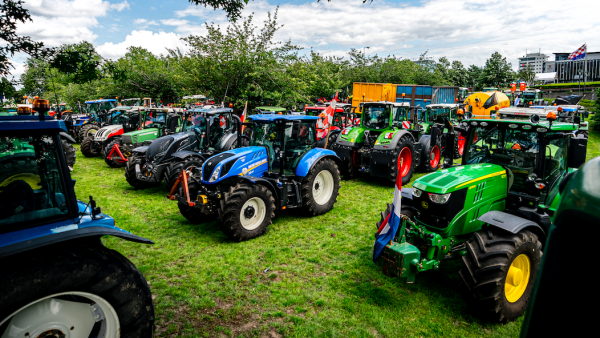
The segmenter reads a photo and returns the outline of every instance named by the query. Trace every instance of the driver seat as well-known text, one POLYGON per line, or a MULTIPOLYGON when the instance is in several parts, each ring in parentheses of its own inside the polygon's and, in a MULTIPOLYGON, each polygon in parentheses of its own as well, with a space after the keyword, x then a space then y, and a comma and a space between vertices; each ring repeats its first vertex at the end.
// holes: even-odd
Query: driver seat
POLYGON ((175 133, 177 132, 177 128, 179 125, 179 116, 175 115, 173 115, 169 117, 166 125, 165 134, 175 133))

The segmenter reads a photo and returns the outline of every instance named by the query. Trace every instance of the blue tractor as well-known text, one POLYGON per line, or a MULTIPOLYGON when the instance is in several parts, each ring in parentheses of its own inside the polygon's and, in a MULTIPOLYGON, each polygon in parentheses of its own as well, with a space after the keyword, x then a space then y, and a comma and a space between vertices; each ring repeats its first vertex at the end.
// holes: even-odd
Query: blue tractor
POLYGON ((177 200, 180 211, 187 220, 194 223, 203 223, 218 220, 224 233, 234 241, 243 241, 258 237, 266 232, 276 212, 287 209, 301 209, 303 214, 314 216, 326 213, 332 209, 339 193, 340 177, 338 166, 340 159, 333 151, 316 147, 316 124, 318 117, 298 115, 261 115, 249 116, 249 122, 243 125, 250 130, 250 146, 226 151, 208 158, 200 168, 189 168, 181 172, 169 194, 170 199, 177 200))
POLYGON ((115 226, 115 220, 101 211, 90 195, 89 204, 77 200, 62 146, 60 133, 66 132, 65 122, 40 114, 40 116, 0 116, 0 264, 2 271, 0 278, 0 337, 152 337, 154 326, 154 308, 151 292, 143 275, 129 260, 119 253, 103 246, 100 237, 108 235, 139 243, 152 244, 150 240, 132 234, 115 226))

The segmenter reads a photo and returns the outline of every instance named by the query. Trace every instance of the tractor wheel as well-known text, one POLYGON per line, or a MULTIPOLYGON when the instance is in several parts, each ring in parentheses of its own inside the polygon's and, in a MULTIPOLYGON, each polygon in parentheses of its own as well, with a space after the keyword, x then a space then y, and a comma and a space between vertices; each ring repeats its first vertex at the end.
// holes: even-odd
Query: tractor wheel
POLYGON ((226 235, 233 240, 239 242, 244 241, 258 237, 264 234, 272 222, 272 219, 275 215, 275 200, 272 194, 265 186, 258 184, 254 184, 238 183, 235 187, 231 187, 229 191, 225 195, 225 204, 220 213, 221 228, 226 235))
POLYGON ((430 143, 430 138, 422 137, 420 141, 422 146, 421 161, 421 169, 425 172, 433 172, 439 169, 441 163, 441 159, 442 153, 439 143, 431 147, 429 141, 430 143))
POLYGON ((79 140, 82 142, 89 137, 93 137, 100 128, 97 124, 93 123, 89 123, 91 124, 86 124, 81 127, 79 131, 79 140))
POLYGON ((189 171, 193 167, 199 170, 202 166, 204 162, 201 158, 195 157, 190 157, 182 161, 172 163, 168 171, 164 177, 165 186, 168 192, 170 191, 173 185, 183 170, 189 171))
POLYGON ((476 310, 496 322, 506 323, 522 316, 526 308, 542 258, 541 244, 536 235, 529 231, 523 230, 517 234, 513 234, 497 229, 488 229, 475 232, 472 239, 467 242, 467 255, 462 256, 463 267, 459 273, 467 289, 465 293, 468 299, 474 306, 476 310))
POLYGON ((111 140, 104 149, 103 153, 105 162, 111 167, 114 168, 118 168, 125 167, 127 163, 127 160, 123 161, 118 155, 115 150, 112 155, 111 159, 108 159, 108 156, 116 144, 119 148, 120 146, 120 138, 116 138, 112 140, 111 140))
POLYGON ((0 285, 3 291, 0 295, 0 336, 43 337, 94 337, 104 333, 103 337, 152 337, 154 328, 154 308, 151 292, 143 275, 130 261, 119 253, 102 246, 99 239, 70 241, 33 250, 21 255, 2 259, 0 263, 4 270, 0 285))
POLYGON ((340 179, 339 171, 337 165, 330 159, 323 159, 314 165, 309 172, 303 179, 301 189, 303 209, 311 216, 316 216, 326 213, 331 210, 339 195, 340 179))
MULTIPOLYGON (((148 182, 137 179, 135 167, 136 158, 135 154, 129 157, 125 167, 125 174, 126 180, 130 185, 136 189, 145 189, 155 187, 161 184, 160 183, 148 182)), ((142 165, 142 163, 139 164, 142 165)), ((146 155, 141 155, 144 156, 146 155)))
POLYGON ((461 134, 463 133, 458 132, 455 137, 455 141, 454 158, 457 159, 462 158, 464 151, 466 139, 464 135, 461 134))
POLYGON ((72 170, 76 161, 76 149, 66 140, 61 138, 61 142, 67 164, 70 168, 72 170))
POLYGON ((93 137, 88 137, 82 141, 80 149, 83 155, 89 158, 90 157, 95 157, 100 155, 101 153, 101 147, 100 147, 94 142, 93 137))
POLYGON ((415 165, 414 164, 414 157, 415 153, 412 138, 405 134, 398 142, 395 148, 394 155, 392 162, 390 175, 390 179, 394 184, 398 175, 401 177, 402 185, 408 184, 413 174, 415 165))
POLYGON ((355 164, 357 159, 356 158, 356 151, 353 151, 351 157, 348 161, 344 162, 341 163, 340 171, 343 178, 346 179, 351 179, 355 178, 358 174, 358 170, 356 165, 355 164))
MULTIPOLYGON (((204 213, 201 209, 187 205, 187 204, 182 202, 178 202, 178 207, 181 214, 190 222, 194 224, 209 223, 217 220, 218 214, 215 212, 211 214, 204 213)), ((192 181, 188 181, 188 188, 190 196, 190 200, 195 201, 197 200, 199 189, 196 182, 192 181)), ((182 187, 180 187, 178 192, 179 196, 183 196, 182 187)), ((178 178, 175 178, 174 182, 178 178)))
POLYGON ((325 149, 329 149, 331 150, 337 139, 339 135, 339 133, 331 134, 331 132, 327 142, 327 148, 325 149))

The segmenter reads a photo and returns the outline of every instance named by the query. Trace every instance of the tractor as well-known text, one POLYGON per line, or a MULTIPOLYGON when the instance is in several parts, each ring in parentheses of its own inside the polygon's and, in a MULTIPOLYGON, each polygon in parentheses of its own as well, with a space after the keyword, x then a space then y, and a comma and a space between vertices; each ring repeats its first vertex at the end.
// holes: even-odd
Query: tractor
POLYGON ((140 118, 141 111, 136 107, 130 107, 120 106, 110 110, 107 114, 108 117, 105 121, 105 125, 97 131, 94 136, 85 138, 81 143, 81 151, 84 156, 89 157, 99 156, 105 153, 105 148, 115 140, 120 138, 123 133, 136 130, 140 127, 139 123, 144 120, 140 118))
MULTIPOLYGON (((473 119, 469 115, 461 124, 470 126, 466 135, 466 143, 461 165, 452 165, 450 160, 444 161, 444 169, 416 179, 411 188, 403 188, 401 192, 400 223, 392 234, 393 238, 376 261, 382 264, 384 274, 398 277, 409 283, 413 283, 418 273, 439 269, 442 262, 448 259, 461 259, 463 267, 459 272, 467 300, 478 313, 495 322, 508 322, 520 317, 525 310, 542 256, 545 241, 560 198, 559 189, 563 180, 585 162, 587 139, 573 133, 579 127, 575 124, 556 121, 556 112, 550 112, 544 121, 537 115, 531 116, 530 120, 486 119, 473 119)), ((381 215, 376 236, 381 234, 383 224, 393 210, 389 206, 381 215)), ((453 144, 454 133, 450 132, 446 141, 449 145, 453 144)))
POLYGON ((247 123, 243 123, 249 128, 253 129, 250 146, 227 151, 209 158, 200 166, 183 170, 170 191, 169 198, 178 201, 179 210, 186 219, 193 223, 206 223, 218 219, 223 232, 234 241, 243 241, 259 237, 266 232, 276 212, 288 209, 299 209, 303 214, 314 216, 326 213, 332 209, 337 198, 340 184, 338 166, 340 160, 333 151, 316 147, 316 127, 317 117, 297 115, 269 115, 252 115, 247 123))
POLYGON ((47 110, 38 116, 14 116, 0 117, 0 244, 0 264, 2 271, 0 282, 0 337, 152 337, 154 329, 154 308, 151 291, 143 275, 126 257, 102 244, 101 237, 114 236, 137 243, 154 244, 151 240, 137 236, 115 226, 115 219, 103 213, 90 195, 88 203, 77 200, 62 146, 60 133, 66 132, 64 121, 45 116, 49 106, 46 100, 34 100, 34 109, 47 110))
POLYGON ((241 122, 238 116, 233 114, 233 110, 229 108, 221 108, 219 109, 197 109, 186 112, 190 114, 186 119, 186 124, 183 132, 164 136, 157 139, 147 146, 138 147, 132 150, 132 154, 128 159, 125 171, 126 180, 131 186, 137 189, 143 189, 160 185, 164 178, 165 185, 169 190, 173 183, 170 179, 174 176, 169 173, 172 162, 188 161, 211 156, 212 154, 232 149, 236 144, 238 126, 241 122))
POLYGON ((280 107, 268 106, 260 106, 262 107, 257 107, 253 110, 251 110, 251 114, 277 114, 281 115, 284 114, 284 115, 288 113, 288 110, 284 108, 280 107))
POLYGON ((576 118, 579 122, 577 124, 578 128, 575 134, 580 134, 587 138, 589 130, 589 122, 584 120, 589 117, 589 112, 585 110, 585 108, 581 106, 531 106, 527 108, 509 107, 500 109, 494 113, 501 119, 528 119, 533 115, 538 115, 542 120, 546 117, 548 113, 554 111, 558 114, 557 118, 559 122, 575 123, 574 122, 576 118))
POLYGON ((441 141, 444 128, 448 129, 449 121, 442 123, 435 123, 431 128, 428 136, 418 122, 425 113, 420 107, 410 107, 407 102, 399 103, 383 101, 379 102, 364 102, 360 125, 342 130, 334 145, 333 149, 342 160, 341 171, 342 175, 347 178, 355 177, 359 173, 365 173, 395 182, 397 174, 402 176, 402 184, 408 184, 416 167, 423 171, 432 172, 439 168, 443 154, 441 141))
POLYGON ((543 97, 543 92, 538 89, 527 88, 522 92, 516 105, 518 107, 527 107, 541 105, 545 104, 543 97))
POLYGON ((336 104, 332 126, 329 128, 324 127, 326 124, 326 112, 327 106, 323 106, 305 107, 304 111, 306 115, 319 117, 317 124, 317 147, 322 148, 332 149, 333 145, 341 132, 344 128, 354 126, 353 122, 355 117, 354 114, 350 113, 351 105, 347 104, 336 104))
POLYGON ((99 100, 85 101, 85 105, 82 110, 89 118, 85 124, 79 128, 79 133, 78 138, 80 142, 89 137, 93 137, 100 128, 106 125, 107 121, 114 117, 108 112, 118 106, 116 99, 101 99, 99 100))
MULTIPOLYGON (((426 133, 431 133, 431 127, 437 122, 439 117, 449 120, 450 124, 457 126, 462 121, 464 114, 462 107, 458 104, 431 104, 426 106, 426 112, 427 120, 426 133)), ((455 129, 455 144, 452 158, 457 159, 461 158, 464 152, 465 139, 464 132, 462 133, 455 129)), ((445 141, 441 139, 440 143, 445 147, 445 141)), ((448 131, 444 130, 444 134, 448 131)))
POLYGON ((104 149, 104 156, 105 162, 112 168, 125 167, 127 162, 127 158, 132 154, 133 149, 142 146, 149 146, 153 141, 162 136, 180 132, 184 130, 184 126, 182 122, 182 117, 178 109, 158 108, 146 108, 140 109, 140 113, 138 116, 140 120, 138 129, 123 134, 119 137, 115 137, 104 149))

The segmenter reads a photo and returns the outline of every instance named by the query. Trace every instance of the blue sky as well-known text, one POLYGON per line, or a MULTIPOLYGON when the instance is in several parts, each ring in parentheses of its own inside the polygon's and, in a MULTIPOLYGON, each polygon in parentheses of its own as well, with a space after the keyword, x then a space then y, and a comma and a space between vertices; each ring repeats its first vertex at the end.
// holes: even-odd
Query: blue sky
MULTIPOLYGON (((587 41, 589 51, 600 51, 600 36, 597 31, 599 25, 600 1, 594 0, 571 2, 566 8, 564 0, 426 0, 419 1, 379 0, 364 4, 359 0, 335 0, 318 3, 314 0, 251 0, 243 12, 244 17, 253 13, 259 25, 269 12, 274 12, 279 4, 279 23, 284 25, 275 36, 280 40, 290 39, 307 53, 311 48, 326 55, 344 56, 352 48, 364 48, 367 53, 383 56, 394 55, 415 60, 424 50, 435 59, 445 55, 449 60, 461 60, 466 67, 471 64, 482 66, 493 52, 498 51, 516 68, 517 58, 529 51, 541 49, 545 53, 573 51, 587 41)), ((205 34, 204 23, 208 21, 225 27, 228 23, 223 12, 191 5, 187 0, 26 0, 25 7, 30 9, 34 22, 19 26, 19 32, 52 46, 84 40, 92 42, 103 57, 113 59, 123 56, 128 46, 141 46, 156 54, 165 53, 166 48, 187 48, 180 39, 191 34, 200 35, 205 34)), ((18 76, 23 70, 24 54, 12 59, 17 69, 12 73, 18 76)))

